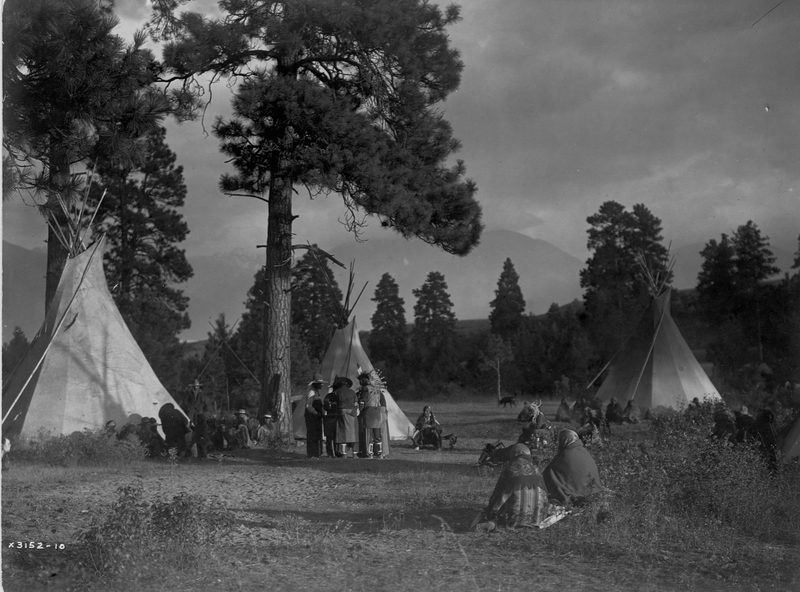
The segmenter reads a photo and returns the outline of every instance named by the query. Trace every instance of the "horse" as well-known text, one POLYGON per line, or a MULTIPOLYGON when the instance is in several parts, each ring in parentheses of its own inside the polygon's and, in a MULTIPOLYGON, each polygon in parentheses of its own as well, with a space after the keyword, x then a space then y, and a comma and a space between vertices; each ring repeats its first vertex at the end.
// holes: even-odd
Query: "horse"
POLYGON ((516 399, 516 393, 514 395, 503 397, 498 400, 498 406, 502 405, 504 409, 508 406, 512 406, 516 405, 515 397, 516 399))

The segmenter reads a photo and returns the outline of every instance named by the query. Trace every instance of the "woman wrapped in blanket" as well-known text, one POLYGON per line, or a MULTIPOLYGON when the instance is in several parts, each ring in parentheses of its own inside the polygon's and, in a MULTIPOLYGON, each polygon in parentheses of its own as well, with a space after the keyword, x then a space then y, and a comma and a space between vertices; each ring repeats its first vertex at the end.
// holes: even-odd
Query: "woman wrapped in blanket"
POLYGON ((472 524, 484 530, 493 530, 498 522, 512 528, 527 526, 541 526, 548 516, 549 506, 545 483, 532 457, 530 449, 524 444, 516 443, 509 450, 510 460, 503 470, 486 507, 472 524))
POLYGON ((544 470, 543 475, 550 501, 562 505, 579 504, 595 491, 600 491, 602 487, 597 466, 589 451, 585 448, 577 433, 571 430, 562 430, 558 437, 558 453, 544 470))

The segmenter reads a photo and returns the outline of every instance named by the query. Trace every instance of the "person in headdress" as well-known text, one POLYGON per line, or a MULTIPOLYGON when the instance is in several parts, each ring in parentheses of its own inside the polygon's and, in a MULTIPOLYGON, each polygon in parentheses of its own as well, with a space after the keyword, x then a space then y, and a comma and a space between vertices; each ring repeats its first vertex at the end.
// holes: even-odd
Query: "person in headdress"
POLYGON ((317 458, 322 456, 323 428, 323 415, 322 392, 323 385, 327 382, 322 379, 321 374, 315 374, 312 381, 308 385, 310 388, 307 395, 304 416, 306 431, 307 457, 312 458, 317 458))
POLYGON ((366 457, 371 458, 375 457, 382 458, 382 426, 386 412, 386 400, 382 390, 378 387, 372 384, 370 372, 362 372, 358 377, 360 387, 358 393, 358 397, 364 420, 364 429, 361 436, 366 445, 366 457))
POLYGON ((510 528, 526 526, 540 526, 548 516, 550 506, 545 482, 541 474, 528 446, 518 443, 508 449, 508 462, 502 471, 492 494, 486 507, 472 524, 486 530, 493 530, 498 522, 510 528))
POLYGON ((348 449, 352 451, 354 457, 356 453, 355 448, 355 444, 358 440, 357 429, 357 419, 359 411, 356 393, 352 389, 353 382, 350 378, 344 377, 337 377, 336 381, 340 386, 335 390, 339 402, 336 441, 340 453, 346 458, 348 449))
POLYGON ((551 501, 565 506, 583 502, 588 496, 602 488, 597 466, 589 451, 584 447, 577 433, 571 430, 562 430, 558 437, 558 451, 556 455, 544 470, 543 475, 549 497, 551 501))
POLYGON ((341 457, 336 441, 339 402, 336 391, 341 385, 335 381, 334 382, 323 400, 323 423, 326 451, 328 458, 337 458, 341 457))

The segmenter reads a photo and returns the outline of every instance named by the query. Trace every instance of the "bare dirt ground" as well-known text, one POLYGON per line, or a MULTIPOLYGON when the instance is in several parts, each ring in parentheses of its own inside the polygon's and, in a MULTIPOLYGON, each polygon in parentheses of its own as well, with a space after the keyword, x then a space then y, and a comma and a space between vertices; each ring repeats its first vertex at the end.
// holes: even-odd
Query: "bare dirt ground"
MULTIPOLYGON (((304 446, 280 452, 255 449, 235 451, 215 459, 182 461, 174 466, 164 462, 143 462, 115 468, 57 468, 13 467, 2 479, 3 584, 5 590, 74 589, 75 566, 71 564, 76 533, 89 527, 93 518, 107 511, 121 485, 141 483, 147 498, 169 498, 183 492, 198 495, 233 513, 233 531, 221 548, 208 549, 208 562, 195 579, 182 573, 150 575, 144 570, 113 586, 121 590, 249 590, 257 587, 275 590, 381 590, 425 587, 434 590, 515 590, 522 586, 543 590, 800 590, 796 572, 778 581, 758 576, 741 559, 732 565, 701 558, 682 556, 680 549, 647 562, 602 558, 580 546, 557 552, 544 550, 539 543, 540 531, 503 532, 489 536, 473 533, 469 526, 493 489, 496 476, 480 474, 475 464, 483 444, 517 434, 516 410, 485 409, 487 417, 474 416, 440 404, 436 414, 463 434, 454 449, 414 451, 408 442, 396 442, 388 459, 306 459, 304 446), (62 549, 13 549, 29 542, 66 546, 62 549)), ((416 404, 405 410, 412 421, 416 418, 416 404)), ((795 557, 800 563, 798 549, 782 549, 795 557)))

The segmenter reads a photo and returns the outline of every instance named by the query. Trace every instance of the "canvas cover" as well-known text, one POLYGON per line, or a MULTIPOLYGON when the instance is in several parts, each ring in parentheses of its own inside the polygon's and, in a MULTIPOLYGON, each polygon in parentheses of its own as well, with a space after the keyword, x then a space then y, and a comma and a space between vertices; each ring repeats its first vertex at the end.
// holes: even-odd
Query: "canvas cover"
POLYGON ((782 458, 785 461, 800 457, 800 413, 796 418, 781 448, 782 458))
POLYGON ((103 427, 107 421, 114 420, 119 427, 126 424, 130 415, 157 417, 162 404, 172 403, 176 409, 181 409, 159 381, 124 322, 108 289, 103 269, 104 239, 80 254, 67 261, 56 292, 42 327, 34 338, 26 355, 4 384, 2 399, 4 436, 33 437, 42 429, 56 435, 103 427))
POLYGON ((606 401, 614 397, 623 405, 632 398, 635 405, 644 410, 662 407, 684 410, 695 397, 701 401, 710 400, 721 400, 719 393, 700 365, 678 329, 670 313, 670 291, 666 290, 662 295, 653 299, 637 328, 612 361, 607 376, 597 393, 597 397, 606 401))
MULTIPOLYGON (((358 390, 358 381, 359 367, 364 371, 371 371, 373 367, 365 352, 359 337, 355 317, 345 328, 337 329, 332 338, 321 363, 320 372, 323 380, 327 381, 323 389, 326 393, 336 376, 346 376, 353 381, 353 389, 358 390)), ((386 402, 388 418, 388 426, 391 440, 405 440, 413 434, 414 427, 397 404, 387 389, 382 389, 386 402)), ((306 432, 304 417, 304 411, 306 404, 306 393, 298 401, 293 414, 293 425, 295 438, 305 438, 306 432)))

